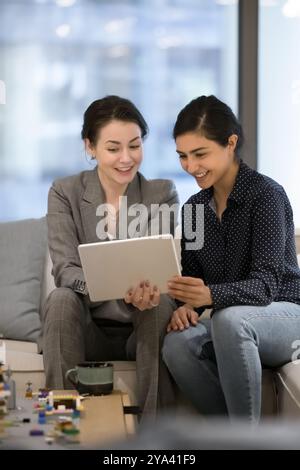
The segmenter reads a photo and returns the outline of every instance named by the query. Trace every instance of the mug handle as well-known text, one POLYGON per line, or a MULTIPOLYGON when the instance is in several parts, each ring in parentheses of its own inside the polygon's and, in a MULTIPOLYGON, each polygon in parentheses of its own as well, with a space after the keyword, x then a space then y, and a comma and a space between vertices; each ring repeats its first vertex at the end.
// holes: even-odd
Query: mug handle
POLYGON ((66 380, 68 380, 76 387, 78 383, 78 379, 76 382, 76 375, 74 378, 73 374, 77 375, 77 369, 71 369, 67 371, 65 375, 66 380))

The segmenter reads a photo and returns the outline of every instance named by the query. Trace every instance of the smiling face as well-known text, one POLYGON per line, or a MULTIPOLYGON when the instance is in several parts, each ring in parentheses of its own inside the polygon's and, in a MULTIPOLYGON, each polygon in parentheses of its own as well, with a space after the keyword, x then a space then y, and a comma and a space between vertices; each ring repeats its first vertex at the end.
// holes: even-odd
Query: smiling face
POLYGON ((234 152, 237 141, 237 136, 233 134, 229 137, 227 146, 224 147, 212 140, 208 139, 197 132, 189 132, 179 135, 176 139, 176 150, 179 155, 181 165, 184 170, 195 178, 197 183, 202 189, 206 189, 219 183, 226 177, 227 173, 231 170, 232 166, 236 164, 234 152))
POLYGON ((140 127, 136 123, 117 120, 113 120, 102 127, 99 133, 96 145, 92 145, 88 139, 86 139, 86 145, 87 151, 98 161, 98 171, 101 181, 105 186, 114 187, 118 186, 122 187, 126 187, 134 178, 142 161, 143 155, 141 131, 140 127))

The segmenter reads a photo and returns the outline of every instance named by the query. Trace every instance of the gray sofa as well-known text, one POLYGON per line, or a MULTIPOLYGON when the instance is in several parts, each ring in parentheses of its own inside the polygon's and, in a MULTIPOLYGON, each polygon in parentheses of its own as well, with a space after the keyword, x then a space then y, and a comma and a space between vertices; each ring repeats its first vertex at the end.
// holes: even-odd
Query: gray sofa
MULTIPOLYGON (((37 342, 40 334, 41 321, 40 316, 41 306, 46 297, 55 286, 51 274, 51 262, 47 247, 47 234, 45 218, 41 218, 0 224, 0 295, 1 299, 0 322, 0 358, 11 367, 16 384, 18 394, 24 396, 27 382, 31 381, 35 390, 45 385, 43 358, 38 352, 37 342)), ((263 370, 263 415, 271 415, 279 413, 284 416, 300 417, 300 360, 296 360, 277 370, 263 370)), ((131 361, 119 361, 114 363, 114 387, 128 393, 132 403, 136 403, 136 386, 135 363, 131 361)), ((182 397, 178 397, 179 409, 194 411, 191 407, 182 397)), ((179 251, 179 240, 176 245, 179 251)), ((298 258, 300 264, 300 254, 298 258)))
MULTIPOLYGON (((42 218, 14 222, 0 223, 0 297, 5 300, 0 309, 0 360, 4 359, 5 367, 9 365, 13 372, 18 396, 24 396, 27 382, 32 382, 32 389, 37 390, 45 385, 43 355, 38 353, 38 345, 40 337, 41 325, 40 311, 43 303, 48 295, 55 287, 53 278, 51 274, 52 264, 47 246, 46 219, 42 218), (31 265, 30 260, 35 260, 31 265)), ((132 402, 136 404, 136 387, 135 362, 129 361, 114 361, 114 387, 129 394, 132 402)))

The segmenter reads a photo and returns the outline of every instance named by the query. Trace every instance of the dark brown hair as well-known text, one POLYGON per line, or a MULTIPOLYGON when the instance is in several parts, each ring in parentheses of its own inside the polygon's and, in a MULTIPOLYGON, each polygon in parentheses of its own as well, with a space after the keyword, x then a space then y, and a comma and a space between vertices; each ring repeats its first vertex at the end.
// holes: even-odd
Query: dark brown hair
POLYGON ((189 132, 198 132, 205 137, 216 142, 221 146, 226 147, 228 143, 228 138, 233 134, 237 135, 238 139, 235 151, 236 157, 239 158, 241 149, 244 141, 244 137, 242 127, 230 107, 221 101, 213 95, 207 96, 203 95, 193 100, 182 109, 178 115, 173 131, 173 135, 174 139, 183 134, 189 132))
POLYGON ((92 145, 96 145, 100 129, 113 120, 117 120, 136 123, 140 127, 142 139, 148 134, 148 127, 146 122, 142 115, 132 102, 124 98, 114 95, 110 95, 92 102, 85 112, 84 115, 84 120, 81 135, 82 139, 88 138, 92 145))

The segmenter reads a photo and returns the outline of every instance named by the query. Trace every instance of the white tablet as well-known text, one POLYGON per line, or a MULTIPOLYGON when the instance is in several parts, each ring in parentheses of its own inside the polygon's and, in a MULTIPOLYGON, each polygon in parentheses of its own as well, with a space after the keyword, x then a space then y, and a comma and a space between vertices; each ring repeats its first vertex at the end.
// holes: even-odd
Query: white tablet
POLYGON ((181 275, 180 267, 177 256, 173 237, 170 233, 164 235, 144 237, 124 240, 117 240, 87 244, 81 244, 78 248, 83 270, 91 301, 101 301, 124 298, 125 295, 129 288, 135 286, 142 281, 149 280, 152 285, 157 285, 161 293, 167 293, 167 282, 173 275, 181 275))

